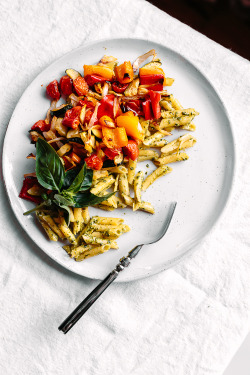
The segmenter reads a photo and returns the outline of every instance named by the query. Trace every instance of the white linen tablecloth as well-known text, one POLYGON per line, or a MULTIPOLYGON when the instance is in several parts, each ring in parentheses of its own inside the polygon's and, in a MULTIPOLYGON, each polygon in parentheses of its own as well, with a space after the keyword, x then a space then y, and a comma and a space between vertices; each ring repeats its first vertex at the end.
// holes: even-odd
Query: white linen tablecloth
POLYGON ((120 36, 149 38, 174 49, 196 64, 210 78, 225 102, 231 115, 238 148, 238 165, 233 196, 222 221, 215 228, 196 252, 172 269, 140 281, 112 285, 102 298, 92 308, 70 333, 65 336, 56 329, 66 316, 97 283, 75 275, 56 264, 31 241, 19 225, 10 208, 3 182, 1 188, 0 226, 1 230, 0 295, 1 338, 0 353, 0 373, 4 375, 65 375, 89 374, 122 375, 214 375, 221 374, 248 332, 250 325, 250 264, 249 237, 250 199, 249 190, 250 172, 249 153, 250 66, 248 61, 215 43, 197 32, 142 0, 103 1, 59 0, 28 1, 2 0, 0 16, 1 54, 0 66, 2 88, 1 97, 0 126, 2 143, 11 114, 23 91, 39 72, 61 55, 89 41, 120 36))

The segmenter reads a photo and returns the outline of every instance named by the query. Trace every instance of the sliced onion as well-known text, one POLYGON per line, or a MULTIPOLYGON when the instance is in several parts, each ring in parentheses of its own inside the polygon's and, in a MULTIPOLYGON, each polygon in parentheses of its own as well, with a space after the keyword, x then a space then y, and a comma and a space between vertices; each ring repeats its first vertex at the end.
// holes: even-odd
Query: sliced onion
POLYGON ((58 137, 56 135, 52 130, 47 131, 49 132, 43 132, 43 135, 46 140, 50 140, 58 137))
POLYGON ((36 160, 36 156, 32 153, 31 153, 25 158, 28 159, 32 159, 36 160))
POLYGON ((114 118, 116 118, 119 108, 119 101, 118 97, 116 97, 114 98, 113 107, 113 112, 114 118))
POLYGON ((73 93, 69 95, 70 103, 72 106, 76 106, 79 102, 79 100, 82 98, 77 96, 73 93))
POLYGON ((56 107, 57 101, 55 100, 54 99, 51 103, 51 104, 47 112, 46 118, 45 121, 48 125, 49 124, 51 120, 51 116, 50 111, 55 109, 56 107))
POLYGON ((144 54, 138 57, 133 64, 133 71, 136 72, 141 64, 145 61, 148 57, 153 56, 153 60, 157 59, 156 58, 156 53, 154 49, 151 50, 144 54))
POLYGON ((63 140, 65 140, 65 137, 60 137, 52 139, 47 142, 47 143, 51 144, 49 143, 57 142, 63 140))
POLYGON ((98 101, 95 106, 95 109, 89 123, 88 128, 89 129, 93 126, 95 121, 97 117, 97 114, 98 108, 100 105, 100 104, 98 101))
POLYGON ((107 82, 105 82, 102 89, 102 98, 106 96, 108 94, 109 86, 107 82))

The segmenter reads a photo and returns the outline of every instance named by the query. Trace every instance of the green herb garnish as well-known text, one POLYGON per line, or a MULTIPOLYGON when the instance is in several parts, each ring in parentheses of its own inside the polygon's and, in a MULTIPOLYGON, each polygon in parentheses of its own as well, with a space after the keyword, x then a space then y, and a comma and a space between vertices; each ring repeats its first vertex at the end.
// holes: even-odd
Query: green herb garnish
POLYGON ((35 208, 24 213, 26 215, 39 210, 43 207, 59 207, 64 210, 67 223, 69 224, 70 207, 80 208, 98 204, 106 200, 114 194, 114 192, 101 197, 94 195, 89 191, 92 185, 93 174, 93 170, 86 168, 86 163, 80 168, 75 168, 66 172, 60 158, 57 154, 53 147, 48 144, 45 140, 39 138, 36 144, 37 153, 36 158, 36 174, 39 184, 45 188, 51 190, 51 192, 43 195, 42 194, 43 202, 35 208))

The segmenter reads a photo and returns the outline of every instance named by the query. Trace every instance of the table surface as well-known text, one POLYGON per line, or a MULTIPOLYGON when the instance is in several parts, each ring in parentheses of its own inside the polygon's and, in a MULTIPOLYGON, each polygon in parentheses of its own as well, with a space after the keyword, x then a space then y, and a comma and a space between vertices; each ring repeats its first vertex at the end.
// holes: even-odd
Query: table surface
POLYGON ((181 21, 225 47, 230 49, 241 56, 250 60, 250 50, 249 46, 250 34, 250 2, 237 0, 235 1, 227 1, 214 0, 210 1, 204 0, 150 0, 150 2, 172 16, 181 21))

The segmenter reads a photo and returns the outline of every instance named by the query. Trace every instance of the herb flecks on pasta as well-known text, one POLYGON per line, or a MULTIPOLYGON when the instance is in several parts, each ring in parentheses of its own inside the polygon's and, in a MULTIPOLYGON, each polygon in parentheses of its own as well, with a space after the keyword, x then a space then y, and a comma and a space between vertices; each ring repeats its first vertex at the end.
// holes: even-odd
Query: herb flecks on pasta
POLYGON ((172 168, 167 164, 188 160, 187 150, 197 142, 190 132, 168 141, 174 130, 195 131, 193 120, 199 113, 193 108, 184 108, 176 98, 164 88, 174 84, 174 79, 167 77, 154 49, 137 58, 132 64, 129 60, 120 64, 114 56, 104 56, 96 65, 83 65, 83 73, 69 67, 58 83, 56 79, 47 85, 46 92, 51 102, 45 118, 36 122, 29 131, 32 143, 36 143, 36 154, 27 155, 27 159, 36 159, 36 171, 26 175, 19 197, 34 202, 37 206, 24 214, 35 212, 38 220, 50 239, 68 241, 64 248, 70 256, 78 261, 118 248, 116 240, 119 236, 129 230, 122 219, 99 217, 90 217, 87 206, 92 206, 108 211, 126 207, 135 211, 140 210, 154 214, 152 203, 143 201, 143 193, 159 178, 171 172, 172 168), (140 167, 143 160, 155 167, 151 173, 142 171, 140 167), (64 103, 58 106, 59 99, 63 99, 64 103))

